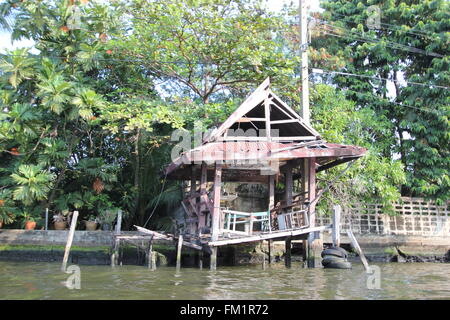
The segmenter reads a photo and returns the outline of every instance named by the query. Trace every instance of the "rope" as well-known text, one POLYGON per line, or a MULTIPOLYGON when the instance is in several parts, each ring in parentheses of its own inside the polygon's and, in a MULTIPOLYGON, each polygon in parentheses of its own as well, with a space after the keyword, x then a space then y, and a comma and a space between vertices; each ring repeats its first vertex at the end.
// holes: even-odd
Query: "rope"
POLYGON ((158 208, 159 202, 160 200, 165 187, 166 180, 167 176, 167 172, 165 172, 164 180, 162 186, 161 190, 159 195, 155 206, 154 207, 152 212, 143 226, 145 228, 150 219, 153 215, 156 210, 157 206, 158 208))

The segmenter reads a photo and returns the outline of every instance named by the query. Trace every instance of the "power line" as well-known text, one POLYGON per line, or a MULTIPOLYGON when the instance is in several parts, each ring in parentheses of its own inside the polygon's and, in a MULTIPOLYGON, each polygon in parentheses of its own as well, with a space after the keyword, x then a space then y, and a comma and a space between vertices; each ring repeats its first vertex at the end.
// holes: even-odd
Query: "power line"
MULTIPOLYGON (((385 102, 398 105, 404 107, 414 109, 420 111, 429 113, 440 116, 443 115, 436 110, 429 108, 422 108, 416 107, 402 103, 391 101, 388 100, 385 102)), ((318 74, 325 73, 336 73, 341 75, 350 76, 362 76, 376 79, 381 80, 381 78, 379 78, 368 76, 353 74, 349 73, 337 72, 332 71, 330 72, 317 72, 312 69, 312 73, 320 73, 318 74)))
MULTIPOLYGON (((345 72, 334 71, 330 70, 316 69, 312 69, 312 73, 321 74, 319 73, 330 74, 336 74, 348 76, 353 76, 357 77, 368 78, 378 80, 382 80, 395 82, 402 83, 402 81, 398 80, 391 79, 379 77, 369 76, 370 75, 357 74, 345 72)), ((407 81, 403 81, 407 84, 416 85, 427 87, 432 87, 446 89, 446 90, 450 89, 450 87, 432 84, 423 83, 419 82, 407 81)))
MULTIPOLYGON (((399 31, 416 35, 426 37, 432 40, 431 36, 435 36, 440 34, 437 33, 428 31, 416 30, 413 31, 409 30, 403 30, 400 26, 387 23, 384 23, 380 22, 380 26, 383 25, 388 27, 380 28, 373 28, 379 30, 383 30, 399 31)), ((338 13, 334 11, 326 11, 333 15, 339 16, 345 18, 356 17, 353 15, 345 15, 338 13)), ((343 21, 354 25, 358 25, 358 23, 357 22, 347 21, 343 21)), ((362 16, 361 19, 363 19, 362 16)))
POLYGON ((345 38, 341 35, 335 33, 341 32, 352 37, 351 39, 357 41, 377 43, 387 43, 386 47, 390 47, 390 48, 402 50, 434 57, 442 58, 446 57, 446 56, 433 52, 428 52, 422 49, 415 47, 398 43, 393 41, 382 39, 376 39, 368 38, 358 32, 350 31, 340 27, 335 26, 326 22, 322 22, 323 25, 327 25, 335 30, 330 30, 326 28, 319 28, 324 31, 330 35, 345 38))

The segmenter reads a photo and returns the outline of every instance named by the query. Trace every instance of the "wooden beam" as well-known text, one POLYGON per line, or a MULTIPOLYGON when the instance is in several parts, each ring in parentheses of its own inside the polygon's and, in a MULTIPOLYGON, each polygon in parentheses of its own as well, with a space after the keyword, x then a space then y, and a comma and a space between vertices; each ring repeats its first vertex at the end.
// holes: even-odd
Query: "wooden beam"
POLYGON ((66 243, 64 255, 62 264, 62 268, 61 268, 63 272, 66 272, 66 268, 73 239, 76 225, 78 217, 78 211, 74 211, 72 218, 70 229, 68 236, 67 243, 66 243))
POLYGON ((368 273, 370 272, 370 268, 366 259, 366 258, 361 249, 351 229, 347 230, 347 232, 349 239, 350 237, 352 247, 356 250, 359 256, 361 261, 363 264, 365 268, 368 273))
MULTIPOLYGON (((159 233, 155 231, 149 230, 145 228, 134 225, 134 226, 139 232, 151 235, 155 236, 154 237, 153 239, 158 239, 162 240, 173 241, 174 239, 178 239, 178 237, 173 236, 169 235, 165 235, 161 233, 159 233)), ((183 240, 182 242, 184 246, 189 247, 193 249, 199 250, 203 250, 202 246, 189 242, 183 240)), ((127 237, 128 236, 124 236, 123 238, 127 237)))
POLYGON ((222 165, 223 164, 217 163, 216 162, 215 169, 214 189, 213 194, 213 202, 212 225, 212 241, 218 240, 220 225, 219 227, 220 219, 220 203, 221 187, 222 165))
POLYGON ((265 100, 264 101, 265 118, 266 132, 267 141, 270 141, 271 139, 271 134, 270 115, 270 101, 267 93, 265 100))
POLYGON ((267 120, 264 118, 257 118, 247 117, 243 117, 239 119, 235 122, 243 123, 254 122, 264 122, 267 120))
POLYGON ((299 122, 298 119, 287 119, 285 120, 280 120, 270 121, 270 124, 278 124, 293 123, 297 123, 299 122))
POLYGON ((330 225, 311 228, 297 229, 297 230, 266 233, 261 234, 252 236, 238 238, 232 239, 228 239, 212 241, 208 242, 208 245, 212 247, 219 246, 242 243, 253 242, 264 240, 281 238, 280 239, 290 236, 290 237, 294 237, 300 235, 311 233, 315 231, 320 231, 327 230, 331 229, 331 223, 330 225))
POLYGON ((285 195, 286 205, 288 206, 292 204, 293 194, 293 181, 292 168, 292 164, 288 162, 285 167, 285 195))
POLYGON ((314 136, 292 136, 290 137, 273 137, 272 140, 275 141, 298 141, 310 140, 314 140, 318 139, 314 136))

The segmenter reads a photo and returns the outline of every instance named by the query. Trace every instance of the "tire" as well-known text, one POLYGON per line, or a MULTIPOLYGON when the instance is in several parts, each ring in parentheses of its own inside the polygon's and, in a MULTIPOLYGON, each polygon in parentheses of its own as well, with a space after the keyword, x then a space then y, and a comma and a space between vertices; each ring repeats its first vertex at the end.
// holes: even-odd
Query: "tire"
POLYGON ((347 256, 347 254, 345 250, 344 249, 340 250, 338 248, 334 247, 335 248, 329 248, 322 251, 321 256, 323 257, 327 255, 332 256, 343 258, 346 258, 347 256), (342 251, 343 250, 345 251, 342 251))
POLYGON ((322 265, 325 267, 329 265, 330 264, 337 262, 345 261, 345 259, 343 258, 330 255, 325 255, 322 260, 322 265))
POLYGON ((338 259, 340 260, 330 260, 330 262, 328 264, 324 265, 324 268, 343 269, 350 269, 352 268, 352 264, 349 262, 342 259, 338 259))

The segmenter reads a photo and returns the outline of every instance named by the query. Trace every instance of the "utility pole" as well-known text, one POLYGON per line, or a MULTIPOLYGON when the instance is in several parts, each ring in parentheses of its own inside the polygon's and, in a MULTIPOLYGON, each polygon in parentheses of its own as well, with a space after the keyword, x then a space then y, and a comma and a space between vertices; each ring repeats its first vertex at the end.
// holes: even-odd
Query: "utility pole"
MULTIPOLYGON (((301 65, 301 112, 300 114, 306 124, 310 124, 309 92, 308 55, 307 51, 308 47, 308 32, 307 28, 308 24, 308 0, 299 0, 300 49, 301 65)), ((309 202, 313 201, 315 197, 315 158, 305 158, 301 166, 302 180, 302 189, 304 193, 305 199, 309 202)), ((313 232, 308 234, 308 240, 303 240, 303 257, 306 258, 308 267, 319 267, 320 261, 320 255, 322 244, 321 245, 320 234, 313 232)), ((310 206, 308 212, 310 227, 314 227, 315 225, 314 206, 310 206)))
POLYGON ((301 99, 301 112, 300 114, 304 121, 308 124, 310 123, 309 96, 308 71, 308 57, 307 50, 308 46, 307 19, 308 13, 307 0, 299 0, 300 39, 301 72, 301 90, 302 94, 301 99))

